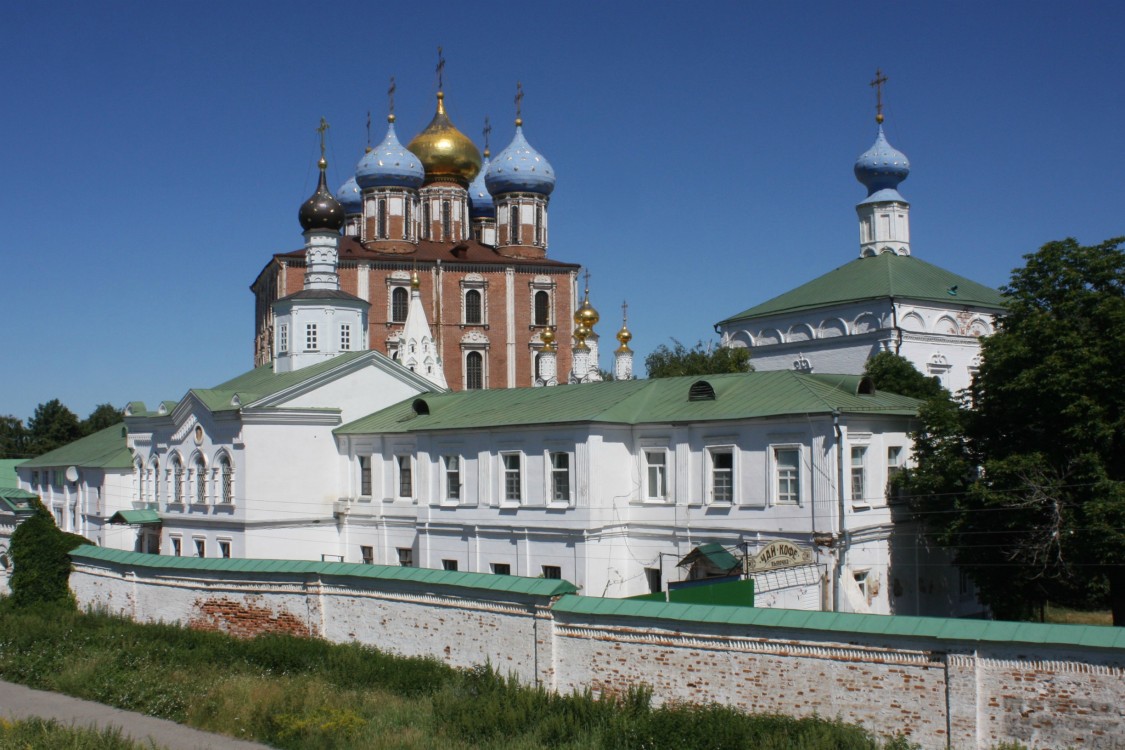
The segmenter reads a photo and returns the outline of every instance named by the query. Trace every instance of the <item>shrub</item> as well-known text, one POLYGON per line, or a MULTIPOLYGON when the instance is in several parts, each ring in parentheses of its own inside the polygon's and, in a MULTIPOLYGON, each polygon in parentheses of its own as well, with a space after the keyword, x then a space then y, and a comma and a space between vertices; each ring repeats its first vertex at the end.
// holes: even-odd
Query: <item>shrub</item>
POLYGON ((39 603, 69 603, 73 607, 73 598, 68 587, 68 583, 71 565, 68 553, 73 549, 88 542, 84 537, 60 531, 45 507, 36 499, 34 513, 20 524, 12 534, 10 548, 13 569, 9 582, 11 590, 11 603, 19 608, 39 603))

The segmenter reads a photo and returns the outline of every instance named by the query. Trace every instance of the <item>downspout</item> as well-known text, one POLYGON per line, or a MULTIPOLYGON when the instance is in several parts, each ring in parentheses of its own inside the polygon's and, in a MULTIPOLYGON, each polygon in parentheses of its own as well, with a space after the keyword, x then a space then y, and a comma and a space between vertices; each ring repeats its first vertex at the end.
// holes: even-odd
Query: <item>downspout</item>
POLYGON ((841 577, 843 573, 848 543, 845 528, 844 468, 842 431, 839 420, 840 414, 839 409, 834 409, 832 413, 834 431, 836 438, 837 460, 837 477, 838 517, 839 531, 837 539, 837 564, 833 584, 833 610, 840 612, 840 601, 841 577))
POLYGON ((892 318, 892 328, 894 339, 895 354, 901 356, 900 351, 902 343, 902 332, 898 325, 897 312, 897 306, 893 295, 890 299, 892 318))

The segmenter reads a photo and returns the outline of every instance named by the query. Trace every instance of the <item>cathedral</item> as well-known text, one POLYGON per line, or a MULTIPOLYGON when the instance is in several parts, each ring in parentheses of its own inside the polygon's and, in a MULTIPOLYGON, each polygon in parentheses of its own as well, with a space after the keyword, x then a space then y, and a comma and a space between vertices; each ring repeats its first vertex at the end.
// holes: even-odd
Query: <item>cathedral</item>
MULTIPOLYGON (((460 390, 546 385, 572 380, 573 348, 586 349, 597 373, 597 335, 591 332, 571 338, 571 320, 583 309, 578 296, 578 265, 549 258, 548 204, 557 179, 549 162, 525 139, 519 110, 522 92, 518 95, 515 132, 510 144, 492 159, 487 144, 483 153, 450 121, 440 83, 433 120, 404 147, 396 132, 392 98, 385 139, 362 155, 353 175, 335 194, 344 214, 344 230, 338 246, 339 290, 369 308, 365 331, 349 328, 346 350, 370 348, 397 359, 407 355, 404 330, 414 297, 432 329, 433 365, 442 365, 440 386, 460 390)), ((295 329, 277 319, 277 302, 304 290, 306 277, 314 271, 314 259, 307 248, 273 255, 251 286, 256 301, 255 365, 267 364, 294 343, 295 329)))
POLYGON ((917 258, 910 249, 909 204, 897 189, 909 174, 910 165, 905 155, 889 144, 883 129, 881 86, 887 79, 879 73, 871 85, 880 87, 876 141, 854 164, 855 177, 867 189, 867 197, 857 205, 860 245, 858 258, 805 284, 720 321, 715 327, 724 346, 750 348, 756 370, 792 369, 803 372, 862 373, 866 360, 882 351, 891 351, 910 360, 921 373, 937 378, 952 393, 968 388, 980 362, 978 337, 995 331, 995 317, 1004 311, 1000 292, 917 258))

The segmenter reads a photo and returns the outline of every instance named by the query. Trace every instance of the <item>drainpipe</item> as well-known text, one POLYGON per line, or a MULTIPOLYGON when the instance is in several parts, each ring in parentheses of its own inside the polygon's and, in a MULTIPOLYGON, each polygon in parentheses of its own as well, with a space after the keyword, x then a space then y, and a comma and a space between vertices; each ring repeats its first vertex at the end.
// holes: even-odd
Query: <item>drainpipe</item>
POLYGON ((894 339, 895 354, 900 356, 900 352, 903 338, 901 329, 899 328, 897 316, 897 307, 893 295, 890 299, 892 318, 892 328, 894 339))
POLYGON ((839 421, 840 415, 839 410, 834 409, 832 413, 834 431, 836 439, 837 461, 838 528, 837 545, 837 564, 833 584, 833 611, 840 611, 840 601, 841 579, 844 569, 848 542, 845 530, 844 464, 842 432, 839 421))

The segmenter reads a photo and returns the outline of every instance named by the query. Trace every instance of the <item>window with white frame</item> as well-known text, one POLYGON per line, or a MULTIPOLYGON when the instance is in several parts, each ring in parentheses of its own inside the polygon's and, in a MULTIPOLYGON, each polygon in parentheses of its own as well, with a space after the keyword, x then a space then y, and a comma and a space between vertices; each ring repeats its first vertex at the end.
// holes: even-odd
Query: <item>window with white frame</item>
POLYGON ((534 294, 533 304, 534 320, 534 325, 539 326, 545 326, 550 325, 550 295, 548 291, 544 290, 537 290, 534 294))
POLYGON ((206 558, 206 543, 204 539, 194 538, 195 556, 199 558, 206 558))
POLYGON ((318 351, 318 328, 316 323, 310 323, 306 324, 305 337, 305 351, 318 351))
POLYGON ((234 502, 234 467, 230 461, 230 456, 224 453, 219 459, 219 483, 220 481, 219 495, 220 501, 225 505, 229 505, 234 502))
POLYGON ((409 547, 406 548, 397 548, 398 561, 400 566, 405 567, 414 567, 413 549, 409 547))
POLYGON ((194 502, 198 504, 205 504, 207 501, 207 471, 203 456, 198 456, 195 461, 194 466, 195 492, 194 502))
POLYGON ((288 324, 284 323, 279 325, 278 332, 278 353, 285 353, 289 351, 289 331, 288 324))
POLYGON ((570 464, 570 454, 566 452, 551 452, 549 456, 551 473, 551 501, 557 503, 569 503, 571 499, 570 464))
POLYGON ((221 558, 227 559, 231 558, 231 540, 219 540, 218 543, 221 558))
POLYGON ((865 601, 870 602, 870 592, 868 583, 869 571, 863 570, 865 571, 857 571, 853 573, 853 578, 861 594, 865 601))
POLYGON ((444 468, 445 482, 445 498, 449 500, 460 500, 461 496, 461 461, 459 456, 455 455, 447 455, 442 458, 444 468))
POLYGON ((340 324, 340 351, 351 351, 351 326, 347 323, 340 324))
POLYGON ((371 458, 365 455, 358 456, 360 477, 360 495, 367 497, 371 496, 372 492, 371 458))
POLYGON ((409 455, 398 455, 396 458, 398 497, 403 498, 413 498, 412 466, 412 457, 409 455))
POLYGON ((482 290, 473 288, 465 290, 464 295, 464 323, 468 325, 479 325, 484 323, 483 306, 483 295, 482 290))
POLYGON ((708 449, 710 468, 710 500, 714 503, 732 503, 734 499, 734 453, 731 447, 717 447, 708 449))
POLYGON ((482 352, 473 350, 469 351, 465 354, 465 377, 466 389, 471 390, 480 389, 484 389, 484 358, 482 352))
POLYGON ((158 458, 154 457, 152 461, 151 473, 152 479, 152 502, 159 508, 161 496, 160 486, 161 484, 160 463, 158 458))
POLYGON ((646 498, 650 500, 664 500, 667 496, 667 459, 665 449, 657 450, 644 450, 644 457, 646 468, 646 498))
POLYGON ((522 496, 521 454, 517 452, 500 454, 503 468, 503 499, 508 502, 521 502, 522 496))
POLYGON ((856 504, 864 504, 868 502, 866 495, 866 456, 867 450, 866 446, 852 446, 851 451, 851 494, 852 502, 856 504))
POLYGON ((509 238, 509 244, 520 244, 520 223, 519 214, 520 208, 518 204, 512 204, 509 209, 509 228, 508 232, 509 238))
POLYGON ((887 495, 889 498, 894 496, 896 488, 893 486, 894 478, 903 470, 903 448, 900 446, 889 446, 887 449, 887 495))
POLYGON ((775 447, 773 451, 776 475, 776 495, 778 504, 800 504, 800 452, 797 446, 791 447, 775 447))

